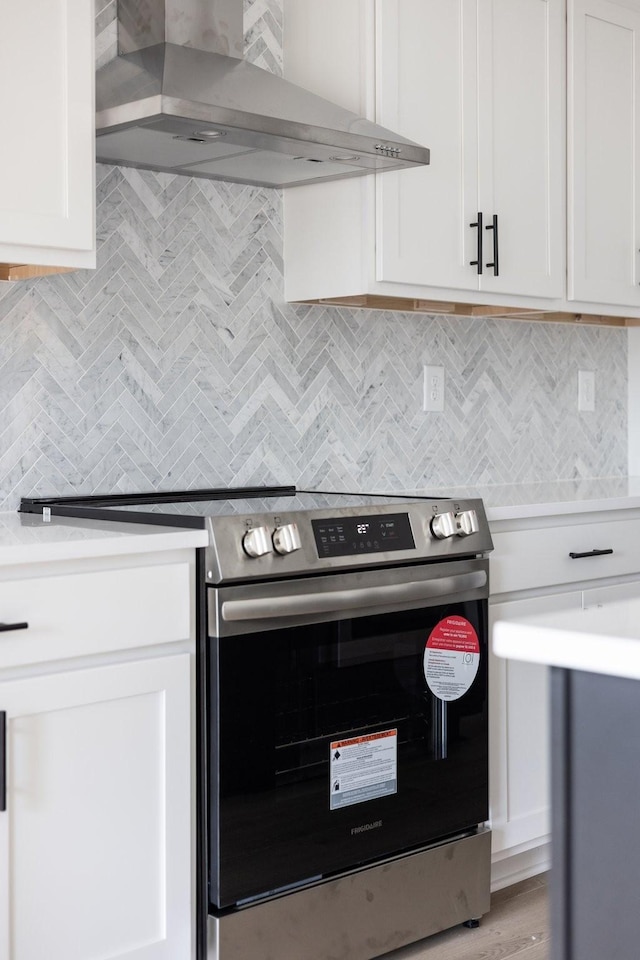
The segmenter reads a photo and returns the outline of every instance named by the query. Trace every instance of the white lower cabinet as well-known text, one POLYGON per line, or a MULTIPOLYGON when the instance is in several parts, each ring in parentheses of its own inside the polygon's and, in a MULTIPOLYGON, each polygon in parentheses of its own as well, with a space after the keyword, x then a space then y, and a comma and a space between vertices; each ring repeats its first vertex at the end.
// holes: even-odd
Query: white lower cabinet
POLYGON ((19 606, 28 628, 0 632, 0 710, 4 715, 5 738, 0 738, 0 760, 6 783, 6 803, 0 813, 0 960, 191 960, 193 899, 191 814, 192 796, 191 704, 193 619, 192 608, 193 561, 173 554, 171 562, 107 569, 95 568, 73 575, 66 566, 63 576, 27 577, 0 584, 0 623, 17 622, 13 588, 32 583, 32 598, 22 595, 19 606), (75 581, 75 619, 64 596, 57 605, 48 587, 75 581), (85 624, 87 656, 79 656, 77 643, 67 637, 72 619, 85 624), (131 581, 140 590, 138 618, 131 619, 131 581), (99 583, 103 576, 108 630, 102 630, 99 583), (14 647, 22 639, 25 661, 17 666, 14 647), (152 628, 148 634, 139 628, 145 608, 152 628), (97 587, 88 604, 82 601, 86 584, 97 587), (171 583, 183 585, 182 595, 164 589, 171 583), (156 579, 161 592, 143 589, 156 579), (94 632, 101 638, 99 652, 91 638, 94 632), (43 663, 42 648, 49 641, 48 659, 43 663), (163 617, 170 626, 159 630, 163 617), (136 634, 140 645, 131 649, 136 634))
MULTIPOLYGON (((545 666, 490 657, 491 712, 490 723, 490 762, 492 845, 493 856, 517 849, 523 852, 548 840, 550 832, 549 737, 549 712, 548 671, 545 666)), ((577 593, 493 604, 490 609, 490 623, 539 612, 550 611, 572 602, 579 606, 581 594, 577 593)))
POLYGON ((189 654, 179 655, 19 680, 0 685, 0 706, 6 713, 7 811, 0 815, 0 889, 5 888, 0 954, 3 960, 89 960, 97 957, 169 960, 189 956, 190 832, 189 792, 183 789, 190 779, 189 654))
MULTIPOLYGON (((560 516, 526 528, 521 521, 492 524, 494 551, 491 558, 490 630, 494 622, 570 607, 580 609, 584 592, 601 587, 640 579, 640 552, 637 547, 640 530, 640 518, 633 511, 617 511, 606 514, 560 516)), ((490 795, 494 886, 500 886, 549 867, 550 820, 548 667, 507 660, 490 655, 490 795)))

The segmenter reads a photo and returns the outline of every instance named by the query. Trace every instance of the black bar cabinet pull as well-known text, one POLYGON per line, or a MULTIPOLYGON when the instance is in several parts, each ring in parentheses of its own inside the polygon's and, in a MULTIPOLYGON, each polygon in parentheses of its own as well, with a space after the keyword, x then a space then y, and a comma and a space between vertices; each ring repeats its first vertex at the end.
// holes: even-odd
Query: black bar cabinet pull
POLYGON ((7 773, 6 750, 6 711, 0 711, 0 812, 5 812, 7 808, 7 773))
POLYGON ((477 260, 469 262, 469 265, 476 266, 477 268, 477 274, 481 275, 483 272, 483 231, 483 216, 482 212, 478 212, 476 222, 470 223, 469 226, 477 229, 477 260))
POLYGON ((6 632, 15 630, 26 629, 28 628, 28 622, 17 622, 15 623, 0 623, 0 632, 6 632))
POLYGON ((492 224, 485 227, 484 229, 493 231, 493 261, 486 264, 487 268, 493 268, 494 272, 494 276, 499 276, 499 270, 498 239, 498 215, 494 214, 492 218, 492 224))
POLYGON ((613 554, 613 548, 609 548, 607 549, 595 549, 591 551, 583 552, 570 552, 569 554, 570 558, 575 559, 607 555, 613 554))

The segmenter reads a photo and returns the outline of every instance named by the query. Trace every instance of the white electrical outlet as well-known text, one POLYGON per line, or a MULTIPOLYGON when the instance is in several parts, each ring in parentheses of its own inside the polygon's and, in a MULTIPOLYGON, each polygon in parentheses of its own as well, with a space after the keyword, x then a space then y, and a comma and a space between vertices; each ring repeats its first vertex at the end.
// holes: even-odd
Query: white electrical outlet
POLYGON ((423 411, 427 412, 440 412, 444 410, 444 396, 445 376, 444 367, 438 366, 424 365, 424 375, 423 411))
POLYGON ((595 371, 578 370, 578 411, 591 412, 595 410, 595 371))

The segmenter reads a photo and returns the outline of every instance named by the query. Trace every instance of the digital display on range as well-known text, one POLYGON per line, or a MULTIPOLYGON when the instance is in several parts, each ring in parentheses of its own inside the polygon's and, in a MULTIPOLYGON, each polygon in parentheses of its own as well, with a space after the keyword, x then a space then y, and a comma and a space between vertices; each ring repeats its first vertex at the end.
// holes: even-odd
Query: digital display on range
POLYGON ((344 556, 410 549, 416 548, 410 525, 408 513, 384 516, 343 518, 321 520, 311 520, 319 558, 344 556))

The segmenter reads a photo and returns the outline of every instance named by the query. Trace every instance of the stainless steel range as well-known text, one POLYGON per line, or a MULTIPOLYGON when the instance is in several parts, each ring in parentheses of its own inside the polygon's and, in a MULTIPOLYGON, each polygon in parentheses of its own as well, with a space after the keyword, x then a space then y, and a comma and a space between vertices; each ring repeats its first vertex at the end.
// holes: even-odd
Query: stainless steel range
POLYGON ((492 544, 482 502, 274 490, 189 491, 183 494, 23 501, 23 509, 79 516, 207 527, 211 543, 200 558, 199 727, 201 915, 199 957, 211 960, 367 960, 461 922, 473 925, 489 908, 490 834, 488 829, 487 642, 488 557, 492 544))

